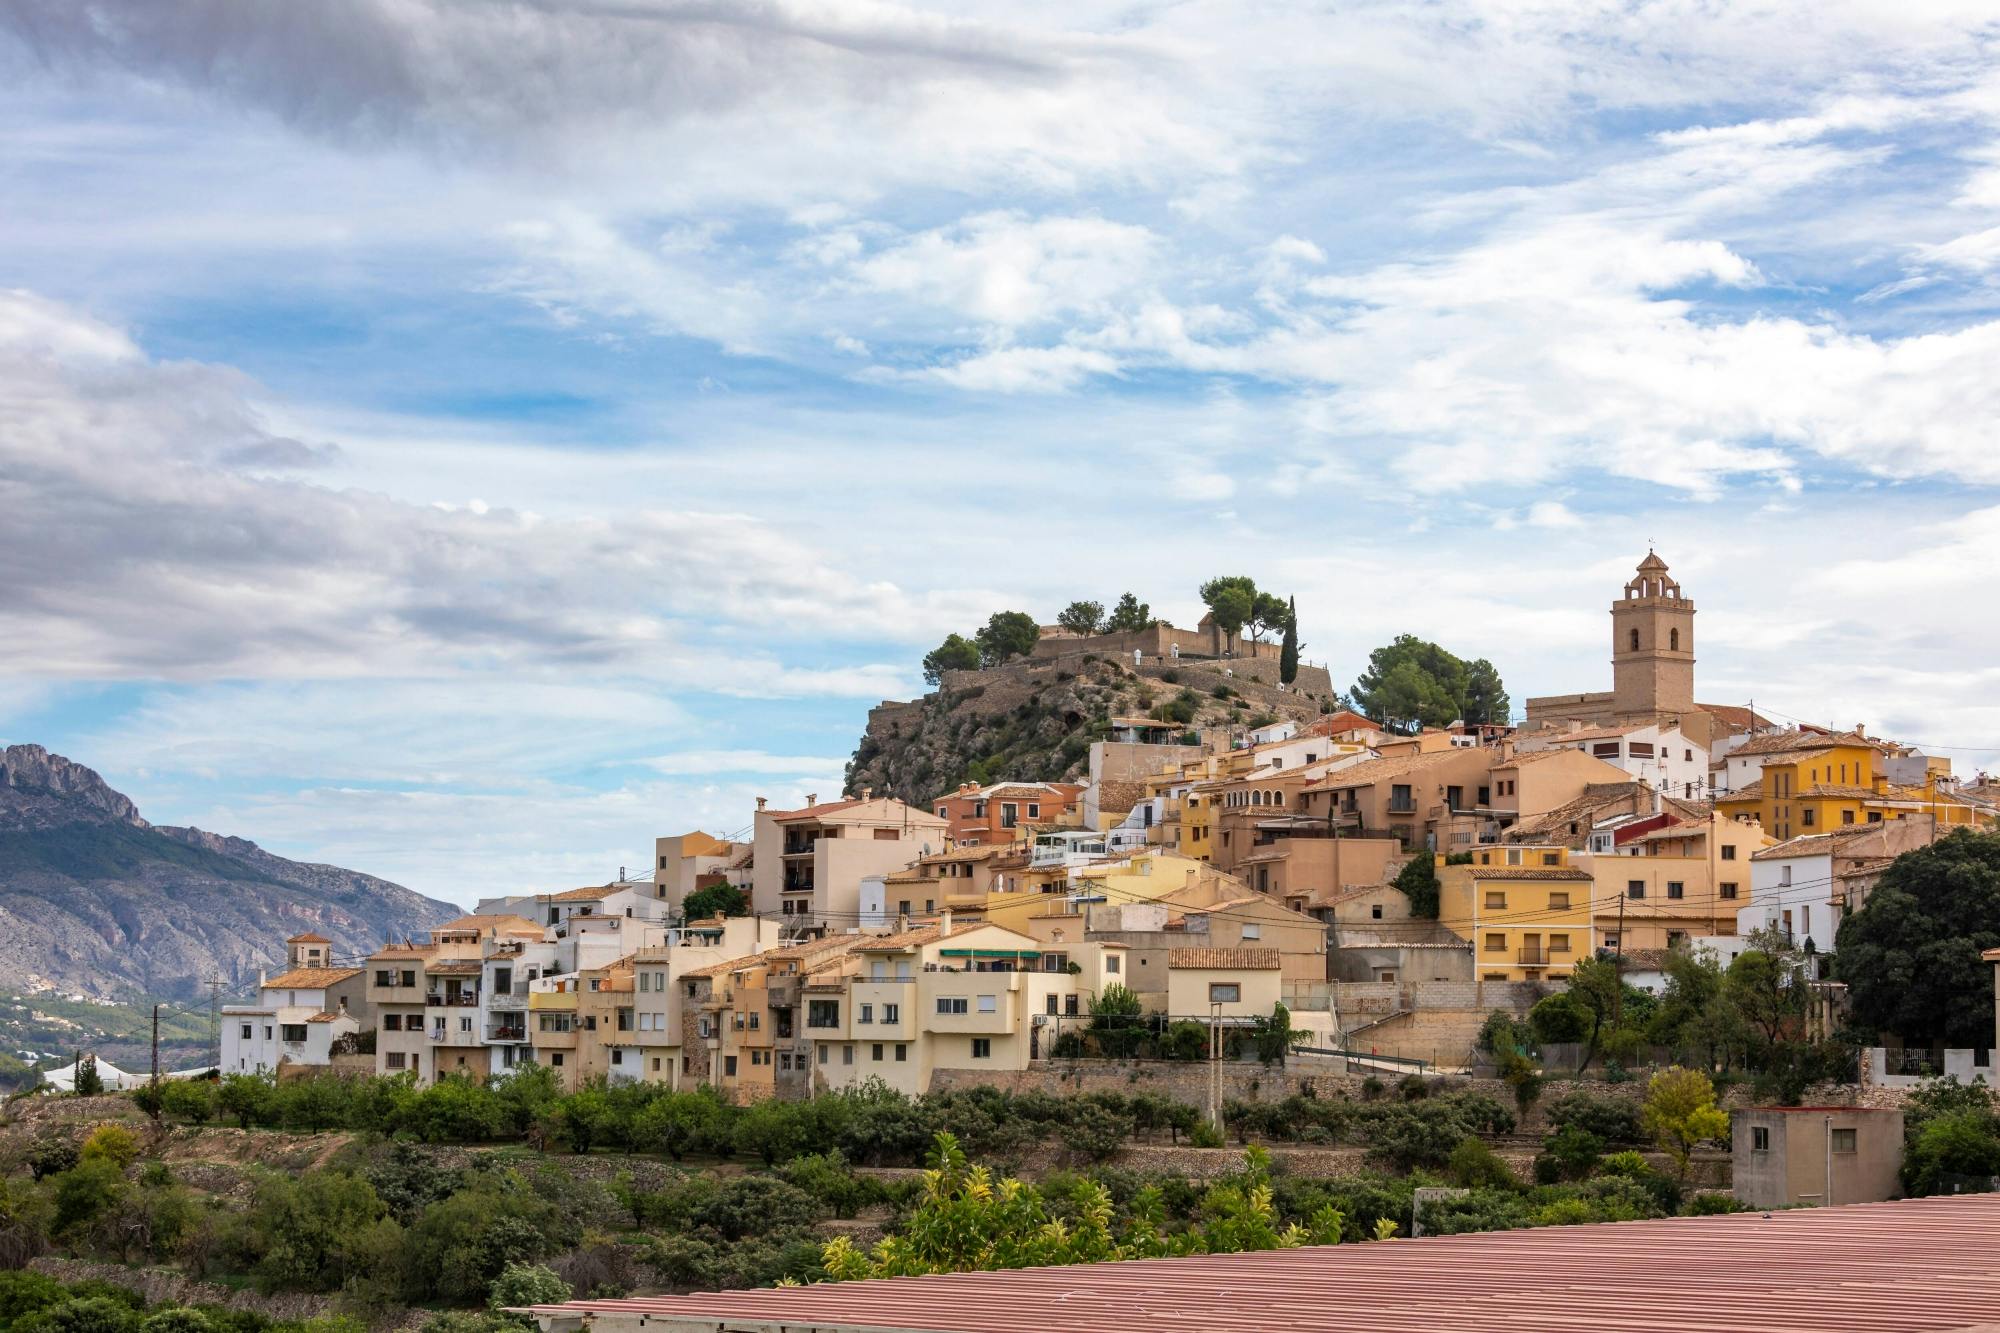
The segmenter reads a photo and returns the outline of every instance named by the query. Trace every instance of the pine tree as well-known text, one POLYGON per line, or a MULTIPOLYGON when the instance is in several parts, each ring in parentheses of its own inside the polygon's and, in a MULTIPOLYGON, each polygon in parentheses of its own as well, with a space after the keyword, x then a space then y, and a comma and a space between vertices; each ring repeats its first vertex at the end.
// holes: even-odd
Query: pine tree
POLYGON ((1281 683, 1289 685, 1295 681, 1299 664, 1299 647, 1296 616, 1296 602, 1293 596, 1288 602, 1288 611, 1282 643, 1279 672, 1281 683))

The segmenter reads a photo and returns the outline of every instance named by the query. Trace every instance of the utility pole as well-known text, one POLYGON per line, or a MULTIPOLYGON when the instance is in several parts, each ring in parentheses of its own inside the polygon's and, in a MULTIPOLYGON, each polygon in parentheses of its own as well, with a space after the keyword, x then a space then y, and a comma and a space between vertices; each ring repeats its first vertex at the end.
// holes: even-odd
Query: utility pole
POLYGON ((1220 1134, 1222 1129, 1221 1104, 1221 1067, 1222 1045, 1220 1033, 1221 1002, 1211 1002, 1210 1074, 1209 1105, 1211 1126, 1220 1134))
POLYGON ((1613 1027, 1616 1032, 1622 1021, 1622 973, 1623 925, 1626 899, 1629 895, 1629 890, 1620 890, 1617 941, 1614 951, 1613 1027))
POLYGON ((159 1030, 160 1004, 156 1002, 153 1007, 152 1017, 150 1089, 153 1095, 151 1115, 157 1120, 160 1114, 158 1096, 160 1078, 159 1055, 159 1030))
POLYGON ((219 1072, 221 1067, 220 1052, 219 995, 224 982, 221 978, 214 978, 207 983, 211 992, 209 1002, 209 1051, 211 1058, 211 1066, 219 1072))

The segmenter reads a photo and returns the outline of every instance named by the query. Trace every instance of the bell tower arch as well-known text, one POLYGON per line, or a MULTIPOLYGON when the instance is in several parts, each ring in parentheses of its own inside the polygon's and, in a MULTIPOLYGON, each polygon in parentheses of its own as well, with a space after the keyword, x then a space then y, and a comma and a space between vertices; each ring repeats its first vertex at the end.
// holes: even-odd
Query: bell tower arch
POLYGON ((1663 561, 1651 550, 1611 609, 1613 633, 1614 710, 1620 715, 1684 714, 1694 711, 1693 693, 1694 645, 1693 631, 1694 603, 1685 597, 1663 561))

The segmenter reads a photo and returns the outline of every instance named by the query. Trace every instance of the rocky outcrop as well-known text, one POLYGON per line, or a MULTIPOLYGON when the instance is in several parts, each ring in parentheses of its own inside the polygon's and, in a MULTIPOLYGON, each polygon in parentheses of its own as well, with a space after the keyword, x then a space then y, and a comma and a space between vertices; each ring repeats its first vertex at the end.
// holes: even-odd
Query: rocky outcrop
POLYGON ((208 981, 221 980, 232 995, 254 985, 260 970, 283 966, 285 937, 310 930, 333 940, 336 956, 360 956, 388 937, 417 933, 456 914, 458 909, 382 879, 333 866, 289 861, 245 840, 196 829, 152 826, 93 770, 33 745, 17 745, 0 755, 0 966, 16 992, 45 988, 105 997, 206 998, 208 981))
POLYGON ((1084 655, 1051 660, 1026 659, 988 670, 949 673, 936 692, 906 703, 887 703, 871 711, 868 727, 847 768, 846 791, 868 786, 920 804, 961 782, 1085 780, 1090 743, 1109 734, 1111 718, 1171 711, 1186 728, 1243 731, 1253 724, 1284 716, 1308 722, 1331 704, 1322 696, 1290 691, 1234 674, 1232 662, 1210 661, 1134 666, 1111 657, 1084 655))

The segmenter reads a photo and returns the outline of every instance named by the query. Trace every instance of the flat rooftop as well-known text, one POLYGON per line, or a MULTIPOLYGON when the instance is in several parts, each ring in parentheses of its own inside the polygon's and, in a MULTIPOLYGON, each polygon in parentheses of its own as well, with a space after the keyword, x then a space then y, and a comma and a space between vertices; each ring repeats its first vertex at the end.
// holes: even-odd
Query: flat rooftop
POLYGON ((1818 1209, 1561 1227, 1241 1254, 878 1280, 671 1297, 581 1301, 533 1308, 550 1333, 590 1326, 604 1333, 643 1329, 660 1333, 835 1333, 1097 1333, 1125 1329, 1258 1333, 1264 1330, 1339 1330, 1343 1333, 1429 1333, 1457 1329, 1515 1333, 1574 1333, 1578 1329, 1668 1333, 2000 1333, 2000 1195, 1976 1195, 1818 1209))

